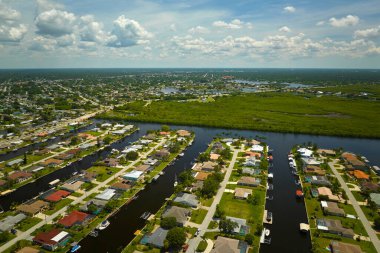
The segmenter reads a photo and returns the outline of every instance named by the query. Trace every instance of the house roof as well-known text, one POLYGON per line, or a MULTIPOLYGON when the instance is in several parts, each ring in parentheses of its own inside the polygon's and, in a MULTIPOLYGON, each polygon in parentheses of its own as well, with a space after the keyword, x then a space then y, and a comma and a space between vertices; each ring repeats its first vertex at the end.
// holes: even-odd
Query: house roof
POLYGON ((19 214, 12 216, 8 216, 2 220, 0 222, 0 231, 7 231, 11 229, 18 223, 27 217, 25 216, 27 215, 20 213, 19 214))
POLYGON ((360 170, 353 170, 355 171, 351 171, 350 174, 351 174, 357 179, 362 179, 367 180, 369 179, 369 175, 366 173, 360 170))
POLYGON ((46 166, 51 165, 49 164, 54 164, 58 165, 62 163, 63 163, 63 161, 58 159, 57 159, 52 158, 48 159, 43 162, 41 162, 41 165, 46 166))
POLYGON ((177 202, 184 204, 194 207, 196 207, 198 205, 199 201, 197 200, 196 196, 191 194, 185 193, 179 193, 175 199, 172 201, 177 202))
POLYGON ((211 173, 203 172, 197 172, 195 175, 195 179, 198 180, 204 181, 210 174, 211 173))
POLYGON ((54 229, 47 232, 42 232, 33 238, 33 241, 35 241, 41 244, 54 245, 61 241, 64 238, 68 235, 68 233, 59 229, 54 229))
POLYGON ((166 238, 168 231, 160 227, 153 232, 153 233, 146 236, 145 237, 143 240, 145 244, 150 244, 157 247, 161 248, 164 247, 164 242, 166 238))
POLYGON ((240 253, 239 244, 239 240, 229 238, 220 236, 219 235, 217 239, 215 242, 214 247, 211 251, 211 253, 240 253))
POLYGON ((327 187, 320 187, 316 190, 318 190, 318 194, 321 195, 330 196, 328 195, 333 195, 331 189, 327 187))
POLYGON ((357 245, 346 243, 336 241, 332 241, 330 244, 331 249, 333 253, 362 253, 362 251, 359 245, 357 245))
POLYGON ((142 171, 134 170, 130 172, 123 175, 124 178, 131 178, 138 179, 143 173, 142 171))
POLYGON ((320 154, 333 155, 337 154, 336 153, 334 150, 328 149, 319 149, 316 151, 320 154))
POLYGON ((144 164, 142 164, 138 166, 137 165, 136 170, 145 172, 146 171, 150 169, 150 165, 144 164))
POLYGON ((103 192, 97 195, 96 196, 95 198, 102 200, 110 200, 116 193, 117 192, 113 189, 105 189, 103 192))
POLYGON ((366 189, 372 191, 377 191, 380 187, 378 184, 371 182, 363 181, 361 185, 363 189, 366 189))
POLYGON ((70 191, 74 192, 80 188, 83 183, 82 181, 74 181, 76 182, 66 183, 64 184, 60 187, 69 191, 70 191))
POLYGON ((251 189, 241 188, 235 188, 234 196, 240 198, 246 198, 250 195, 252 194, 252 190, 251 189))
POLYGON ((220 156, 220 155, 215 153, 211 153, 210 155, 210 159, 213 160, 218 160, 220 156))
POLYGON ((117 182, 113 184, 110 187, 114 189, 127 190, 131 188, 132 186, 130 184, 121 182, 117 182))
POLYGON ((13 173, 8 176, 9 179, 14 180, 21 178, 28 178, 32 177, 33 174, 28 172, 22 171, 17 171, 13 173))
POLYGON ((187 220, 187 218, 190 212, 188 209, 180 207, 174 206, 169 206, 162 215, 163 218, 170 217, 174 217, 178 223, 184 224, 187 220))
POLYGON ((260 180, 256 178, 252 177, 243 176, 243 178, 242 176, 238 182, 238 184, 256 184, 260 183, 260 180))
POLYGON ((74 210, 68 215, 59 220, 58 223, 61 224, 66 227, 70 227, 78 223, 81 223, 89 217, 89 214, 74 210))
POLYGON ((177 135, 184 137, 192 135, 191 134, 189 131, 185 130, 178 130, 177 133, 177 135))
POLYGON ((41 200, 37 200, 29 204, 22 204, 18 206, 17 207, 16 209, 22 212, 34 215, 35 214, 41 211, 41 209, 46 207, 50 205, 46 202, 41 200))
POLYGON ((378 193, 370 193, 370 197, 372 201, 376 203, 379 207, 380 205, 380 194, 378 193))
POLYGON ((201 168, 203 169, 207 169, 211 170, 215 168, 216 165, 217 167, 217 163, 209 161, 203 163, 201 168))
POLYGON ((70 195, 71 193, 67 191, 63 190, 58 190, 49 195, 45 197, 45 201, 46 200, 53 202, 57 202, 61 200, 61 199, 70 195))

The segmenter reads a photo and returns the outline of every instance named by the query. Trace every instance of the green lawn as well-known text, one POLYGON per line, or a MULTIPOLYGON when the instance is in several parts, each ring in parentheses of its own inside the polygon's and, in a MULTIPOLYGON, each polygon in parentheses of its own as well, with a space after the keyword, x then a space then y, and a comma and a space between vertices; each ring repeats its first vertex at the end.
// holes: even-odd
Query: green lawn
POLYGON ((98 173, 97 177, 96 178, 97 181, 102 182, 106 180, 110 177, 122 169, 118 168, 102 166, 94 166, 88 169, 89 172, 94 172, 98 173))
POLYGON ((124 119, 137 121, 165 123, 185 125, 196 125, 214 127, 245 129, 280 132, 289 132, 315 134, 369 137, 380 138, 380 101, 372 101, 360 99, 354 99, 331 96, 318 97, 313 95, 297 95, 289 93, 256 93, 250 94, 223 97, 217 98, 215 102, 211 103, 165 101, 154 101, 148 106, 144 107, 144 103, 139 101, 128 104, 123 108, 135 116, 129 116, 122 110, 108 112, 97 117, 112 119, 124 119))
POLYGON ((212 205, 214 198, 209 198, 207 199, 201 199, 200 201, 202 206, 210 207, 212 205))
POLYGON ((42 219, 35 217, 28 217, 22 221, 18 224, 17 223, 17 227, 16 227, 18 230, 25 231, 32 227, 41 221, 42 219))
POLYGON ((365 201, 365 197, 359 192, 357 191, 353 191, 351 192, 356 199, 356 200, 360 202, 364 202, 365 201))
POLYGON ((44 212, 45 214, 50 215, 61 209, 70 204, 73 200, 71 199, 62 199, 62 200, 56 203, 55 204, 53 209, 49 209, 44 212))
POLYGON ((204 209, 196 209, 198 210, 193 210, 191 214, 191 218, 190 221, 195 223, 200 224, 202 223, 208 211, 204 209))

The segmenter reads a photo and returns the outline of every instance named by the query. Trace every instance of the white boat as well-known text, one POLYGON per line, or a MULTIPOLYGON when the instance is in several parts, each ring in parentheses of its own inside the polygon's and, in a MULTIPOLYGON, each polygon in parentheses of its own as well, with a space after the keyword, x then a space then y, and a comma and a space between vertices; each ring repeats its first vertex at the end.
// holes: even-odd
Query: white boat
POLYGON ((111 223, 107 220, 104 221, 100 224, 97 226, 98 231, 99 230, 103 230, 107 228, 110 224, 111 223))
POLYGON ((174 186, 175 188, 178 184, 177 177, 175 173, 175 179, 174 186))
POLYGON ((78 173, 79 172, 75 171, 71 174, 74 176, 78 174, 78 173))
POLYGON ((49 183, 50 187, 52 187, 59 183, 61 181, 58 179, 56 179, 54 180, 49 183))
POLYGON ((269 229, 265 229, 265 236, 269 236, 270 234, 270 230, 269 229))
POLYGON ((182 157, 184 156, 184 153, 180 153, 179 156, 182 157))

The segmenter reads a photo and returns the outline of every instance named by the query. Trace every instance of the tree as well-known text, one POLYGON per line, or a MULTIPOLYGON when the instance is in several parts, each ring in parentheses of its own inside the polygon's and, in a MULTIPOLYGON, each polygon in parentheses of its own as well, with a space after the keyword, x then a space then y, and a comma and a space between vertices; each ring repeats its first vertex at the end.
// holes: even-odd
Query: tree
POLYGON ((225 233, 232 233, 234 229, 238 227, 238 224, 235 222, 231 220, 227 219, 221 219, 219 222, 219 229, 225 233))
POLYGON ((186 234, 184 228, 179 227, 175 227, 171 229, 170 229, 167 235, 166 239, 168 242, 169 247, 173 248, 174 249, 180 249, 182 246, 186 241, 186 234))
POLYGON ((250 245, 252 245, 254 240, 254 235, 252 234, 246 234, 245 237, 245 241, 250 245))
POLYGON ((138 157, 138 153, 135 151, 131 151, 126 154, 126 158, 129 160, 136 160, 138 157))
POLYGON ((111 212, 118 207, 118 201, 116 200, 111 200, 104 206, 104 210, 107 212, 111 212))
POLYGON ((71 138, 70 145, 73 146, 79 144, 80 140, 79 137, 75 136, 71 138))
POLYGON ((24 156, 23 164, 26 165, 27 163, 27 154, 25 151, 24 156))
POLYGON ((161 128, 162 131, 166 132, 170 131, 170 126, 166 125, 162 125, 161 128))
POLYGON ((171 229, 177 226, 177 222, 175 217, 166 217, 162 219, 160 225, 161 223, 161 227, 163 227, 165 229, 171 229))
POLYGON ((379 230, 380 228, 380 216, 377 216, 374 220, 374 224, 376 229, 379 230))
POLYGON ((106 145, 110 144, 110 143, 112 140, 113 139, 109 136, 106 136, 103 140, 103 141, 106 145))
POLYGON ((214 215, 215 218, 223 218, 225 215, 225 213, 221 208, 219 204, 217 204, 216 209, 214 215))

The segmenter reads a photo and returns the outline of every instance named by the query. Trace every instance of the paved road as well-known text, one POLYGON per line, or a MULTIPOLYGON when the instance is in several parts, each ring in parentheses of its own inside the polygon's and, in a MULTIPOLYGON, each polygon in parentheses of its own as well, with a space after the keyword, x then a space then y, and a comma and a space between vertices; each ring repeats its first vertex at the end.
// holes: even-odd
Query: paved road
MULTIPOLYGON (((17 242, 21 240, 28 239, 35 230, 41 227, 47 223, 51 222, 59 215, 64 215, 68 207, 64 207, 50 216, 46 216, 45 220, 42 221, 26 231, 18 234, 17 237, 6 243, 0 247, 0 252, 4 252, 8 248, 15 244, 17 242)), ((75 200, 70 204, 74 205, 83 201, 85 198, 93 193, 97 192, 100 188, 104 187, 115 178, 121 176, 125 171, 133 166, 137 163, 143 158, 160 146, 162 146, 167 139, 163 138, 157 145, 153 147, 148 151, 133 162, 117 173, 112 177, 109 178, 92 189, 85 194, 75 200)))
POLYGON ((380 243, 375 231, 373 229, 371 225, 364 214, 357 201, 353 195, 343 179, 334 166, 334 162, 330 162, 329 165, 332 171, 335 175, 341 185, 343 189, 346 193, 357 214, 359 218, 362 222, 364 227, 375 247, 378 253, 379 251, 380 253, 380 243))
POLYGON ((211 206, 208 211, 201 225, 199 226, 200 232, 198 236, 193 238, 189 240, 189 246, 186 252, 187 253, 193 253, 195 252, 198 245, 202 239, 201 237, 203 236, 207 229, 209 224, 211 221, 215 212, 217 204, 219 204, 231 174, 235 163, 237 158, 238 152, 242 150, 234 150, 233 156, 229 166, 227 169, 224 179, 221 183, 218 191, 211 206))

